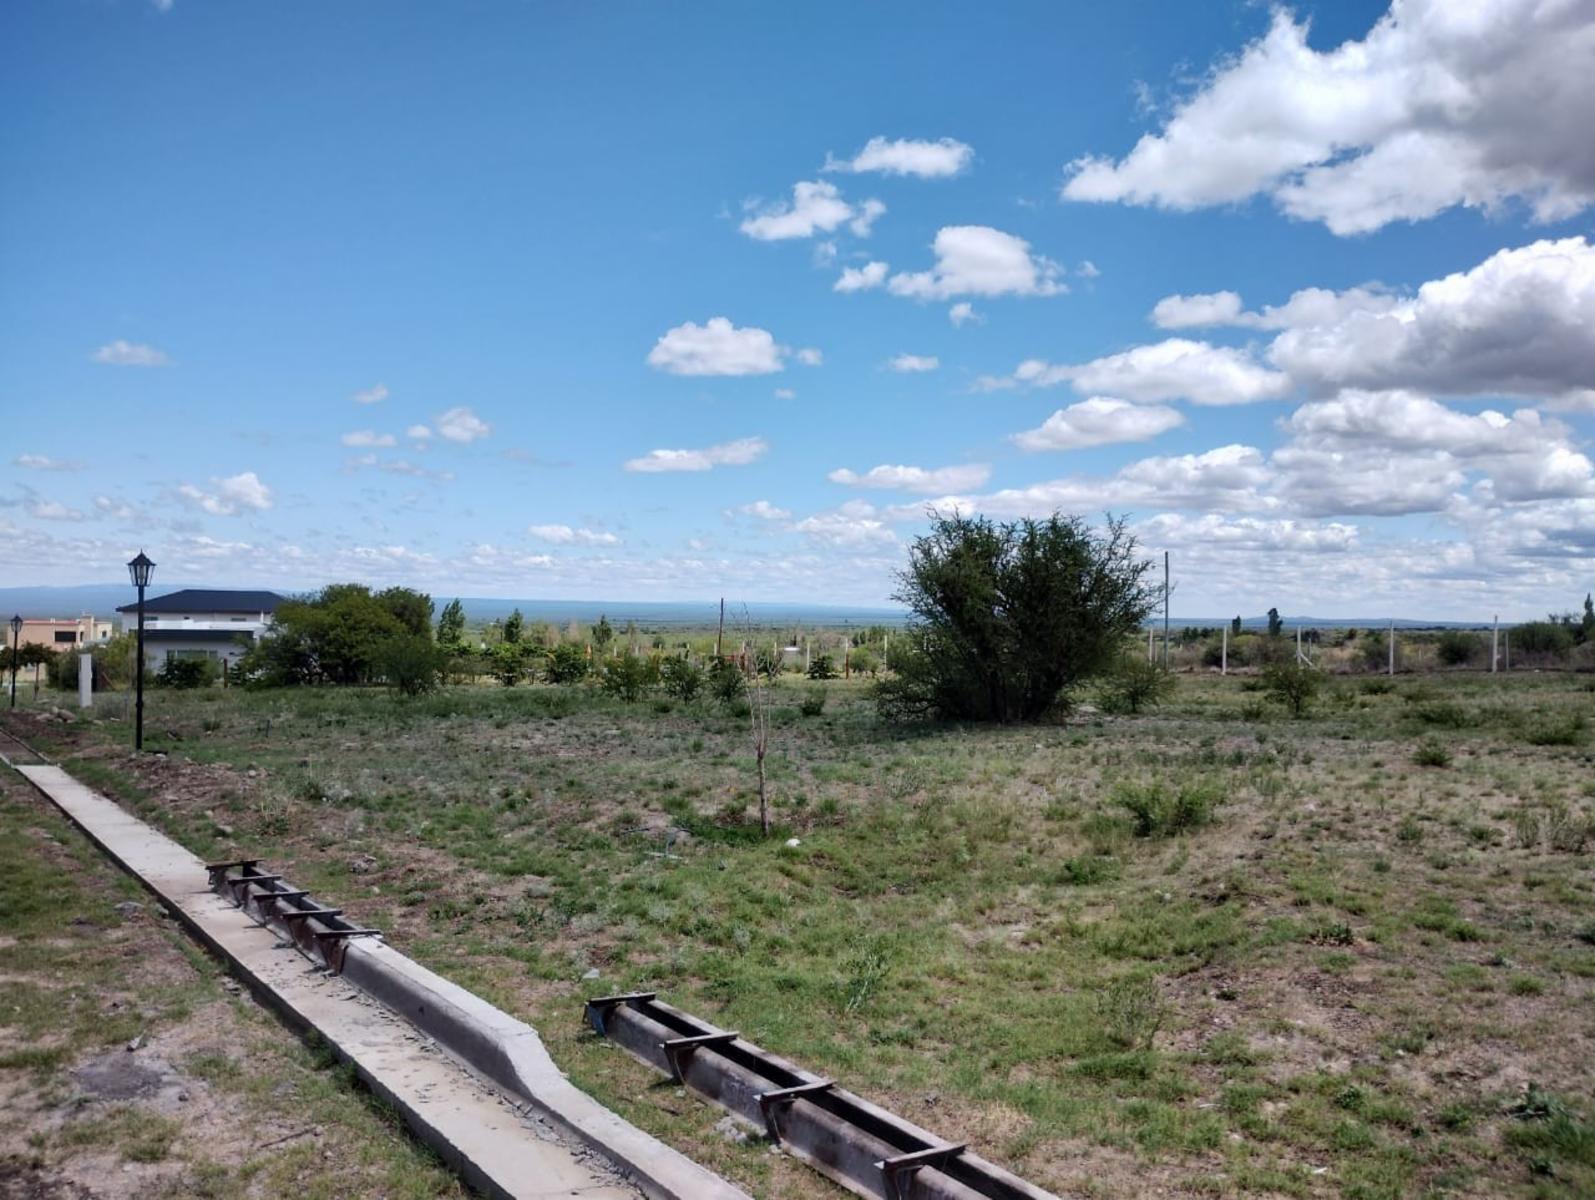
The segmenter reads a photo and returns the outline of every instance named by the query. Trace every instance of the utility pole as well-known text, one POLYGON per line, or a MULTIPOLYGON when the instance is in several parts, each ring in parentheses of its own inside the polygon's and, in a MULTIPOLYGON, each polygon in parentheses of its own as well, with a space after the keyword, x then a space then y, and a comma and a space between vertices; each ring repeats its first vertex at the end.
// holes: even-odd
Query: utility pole
POLYGON ((1496 613, 1492 630, 1492 645, 1491 674, 1497 673, 1499 665, 1499 617, 1496 613))
POLYGON ((1170 586, 1169 553, 1166 549, 1164 557, 1164 606, 1164 628, 1163 667, 1166 672, 1169 668, 1169 604, 1170 586))

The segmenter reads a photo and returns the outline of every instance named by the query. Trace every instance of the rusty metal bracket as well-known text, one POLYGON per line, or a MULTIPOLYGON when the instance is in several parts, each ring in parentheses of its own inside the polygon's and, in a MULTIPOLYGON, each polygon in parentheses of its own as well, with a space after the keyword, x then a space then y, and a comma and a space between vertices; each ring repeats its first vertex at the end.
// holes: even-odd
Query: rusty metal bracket
POLYGON ((234 868, 251 869, 259 864, 259 859, 242 859, 231 861, 205 864, 205 869, 213 875, 234 868))
POLYGON ((755 1097, 770 1140, 777 1143, 781 1140, 775 1121, 775 1111, 799 1098, 832 1090, 835 1081, 821 1080, 814 1082, 756 1093, 755 1097))
POLYGON ((684 1082, 683 1075, 686 1058, 700 1047, 712 1047, 716 1045, 724 1045, 736 1040, 740 1035, 735 1032, 720 1032, 669 1039, 661 1043, 661 1048, 670 1067, 673 1079, 677 1082, 684 1082))
POLYGON ((904 1179, 926 1167, 938 1167, 962 1154, 968 1143, 958 1143, 945 1146, 927 1148, 890 1157, 875 1164, 883 1173, 887 1200, 907 1200, 908 1182, 904 1179))
POLYGON ((654 1000, 657 994, 653 992, 636 992, 619 994, 589 999, 585 1005, 585 1015, 589 1024, 601 1036, 607 1036, 606 1020, 609 1014, 615 1007, 634 1001, 642 1002, 654 1000))
POLYGON ((316 909, 290 909, 282 911, 276 914, 278 918, 285 921, 297 919, 320 918, 342 916, 343 909, 337 908, 318 908, 316 909))

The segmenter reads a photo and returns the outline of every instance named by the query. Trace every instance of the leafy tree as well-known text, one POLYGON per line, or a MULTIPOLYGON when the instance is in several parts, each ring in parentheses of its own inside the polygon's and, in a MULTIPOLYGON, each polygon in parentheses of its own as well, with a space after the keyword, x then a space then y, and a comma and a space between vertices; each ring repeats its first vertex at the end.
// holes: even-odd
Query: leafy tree
POLYGON ((405 696, 416 696, 432 691, 438 686, 445 661, 445 653, 432 641, 429 618, 426 633, 405 632, 386 639, 376 649, 374 660, 377 673, 390 688, 405 696))
POLYGON ((517 642, 507 639, 490 648, 488 655, 489 672, 506 687, 513 687, 527 675, 527 657, 524 647, 517 642))
POLYGON ((1277 608, 1272 607, 1268 610, 1267 619, 1267 633, 1270 638, 1278 638, 1283 632, 1283 622, 1277 608))
POLYGON ((417 636, 431 638, 431 624, 434 605, 430 596, 405 587, 391 587, 376 594, 375 598, 380 605, 386 609, 405 630, 417 636))
POLYGON ((710 690, 716 699, 725 704, 731 704, 741 699, 747 690, 747 681, 740 667, 733 660, 721 658, 715 661, 709 671, 708 678, 710 690))
POLYGON ((1236 637, 1240 636, 1243 629, 1242 618, 1236 614, 1231 623, 1231 636, 1236 637))
POLYGON ((19 663, 22 668, 32 667, 33 694, 37 695, 40 673, 39 668, 51 663, 56 656, 56 652, 47 645, 40 643, 29 643, 19 647, 19 663))
POLYGON ((652 660, 625 652, 610 659, 604 665, 599 683, 604 691, 629 703, 634 703, 659 680, 659 672, 652 660))
POLYGON ((521 642, 524 628, 524 617, 517 607, 502 624, 502 641, 507 644, 517 644, 521 642))
POLYGON ((1592 600, 1592 595, 1587 593, 1584 603, 1578 638, 1581 644, 1595 642, 1595 600, 1592 600))
POLYGON ((879 661, 875 654, 866 647, 860 647, 851 652, 851 670, 857 673, 874 676, 879 668, 879 661))
POLYGON ((673 656, 663 660, 659 668, 665 693, 684 702, 690 702, 700 694, 706 681, 704 672, 682 656, 673 656))
POLYGON ((601 656, 605 653, 614 636, 614 631, 606 616, 601 614, 599 622, 592 629, 592 639, 596 652, 601 656))
POLYGON ((447 647, 457 647, 465 642, 465 619, 461 601, 456 597, 444 607, 437 622, 436 637, 438 644, 447 647))
POLYGON ((822 654, 813 657, 807 670, 807 677, 812 680, 835 680, 839 675, 831 656, 827 654, 822 654))
POLYGON ((545 669, 546 675, 550 682, 558 684, 572 684, 578 682, 588 674, 590 664, 583 646, 572 643, 566 643, 554 648, 548 659, 545 669))
POLYGON ((1293 659, 1269 664, 1263 672, 1263 687, 1272 697, 1288 707, 1296 718, 1303 717, 1324 681, 1323 671, 1293 659))
POLYGON ((278 686, 314 683, 357 684, 371 681, 376 675, 375 659, 378 647, 389 639, 408 632, 430 639, 431 601, 407 589, 393 588, 376 597, 361 584, 331 584, 310 596, 284 603, 275 612, 272 632, 258 641, 244 657, 246 676, 253 681, 278 686), (395 613, 395 608, 406 613, 403 621, 395 613), (420 627, 405 623, 420 618, 420 627))
POLYGON ((1110 668, 1126 638, 1136 631, 1153 608, 1159 593, 1145 580, 1151 564, 1138 558, 1136 542, 1122 520, 1109 516, 1101 533, 1093 531, 1082 519, 1055 514, 1048 519, 998 523, 982 518, 932 513, 932 531, 913 543, 896 598, 908 605, 913 617, 902 639, 894 640, 891 657, 898 676, 876 687, 881 710, 889 716, 924 716, 1004 722, 1037 719, 1062 700, 1068 690, 1110 668))

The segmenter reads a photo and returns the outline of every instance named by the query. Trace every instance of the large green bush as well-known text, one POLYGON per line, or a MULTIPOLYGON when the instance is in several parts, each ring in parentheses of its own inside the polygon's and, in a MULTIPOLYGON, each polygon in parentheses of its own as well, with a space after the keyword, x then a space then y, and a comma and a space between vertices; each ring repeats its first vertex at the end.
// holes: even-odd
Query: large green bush
POLYGON ((1462 630, 1447 630, 1440 635, 1436 644, 1437 655, 1442 664, 1455 667, 1464 666, 1473 661, 1480 651, 1480 644, 1477 635, 1471 632, 1462 630))
POLYGON ((377 646, 374 655, 374 664, 377 675, 392 689, 406 696, 422 695, 435 689, 439 684, 445 663, 445 652, 433 642, 428 628, 424 633, 406 632, 387 638, 377 646))
POLYGON ((1123 521, 1110 518, 1099 533, 1075 516, 997 523, 978 517, 932 514, 932 532, 914 541, 896 596, 910 608, 913 620, 893 648, 894 677, 877 686, 877 698, 884 715, 901 718, 931 717, 1001 722, 1036 720, 1062 701, 1070 689, 1111 667, 1125 642, 1152 610, 1156 594, 1146 579, 1151 563, 1142 558, 1123 521))

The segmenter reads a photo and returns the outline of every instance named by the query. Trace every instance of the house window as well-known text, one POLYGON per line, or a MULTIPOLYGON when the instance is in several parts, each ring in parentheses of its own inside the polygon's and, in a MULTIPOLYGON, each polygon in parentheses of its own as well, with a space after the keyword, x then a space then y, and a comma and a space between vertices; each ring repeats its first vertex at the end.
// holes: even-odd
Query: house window
POLYGON ((54 632, 54 642, 57 644, 75 644, 77 640, 76 631, 62 631, 58 630, 54 632))

